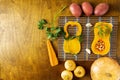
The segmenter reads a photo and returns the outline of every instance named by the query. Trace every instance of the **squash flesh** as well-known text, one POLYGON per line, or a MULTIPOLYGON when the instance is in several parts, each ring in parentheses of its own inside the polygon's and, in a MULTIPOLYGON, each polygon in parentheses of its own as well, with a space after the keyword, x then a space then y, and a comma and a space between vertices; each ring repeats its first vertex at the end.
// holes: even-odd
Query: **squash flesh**
POLYGON ((94 54, 104 55, 108 53, 110 49, 110 33, 105 34, 104 33, 102 37, 97 33, 99 33, 99 29, 95 27, 99 26, 98 25, 103 28, 103 31, 105 31, 105 26, 108 26, 110 30, 111 33, 112 29, 112 24, 111 23, 99 22, 95 24, 94 29, 94 38, 92 43, 91 48, 94 54), (99 51, 98 48, 97 50, 95 45, 99 42, 97 41, 102 40, 105 44, 104 43, 105 49, 103 51, 99 51))
POLYGON ((64 41, 63 47, 64 51, 64 52, 69 53, 70 53, 69 46, 69 41, 65 40, 64 41))
MULTIPOLYGON (((81 45, 79 39, 76 37, 75 38, 66 40, 64 39, 63 49, 65 53, 78 54, 81 49, 81 45)), ((68 26, 73 27, 77 27, 77 30, 79 31, 77 31, 75 36, 79 36, 81 35, 82 29, 81 25, 77 22, 70 21, 66 23, 64 27, 64 32, 66 33, 65 37, 68 38, 70 36, 67 30, 68 26)))
POLYGON ((77 38, 73 38, 75 39, 69 40, 69 44, 67 45, 69 45, 69 49, 72 54, 76 54, 79 53, 79 52, 81 48, 81 46, 79 40, 77 38))
POLYGON ((73 27, 77 27, 78 31, 76 32, 76 36, 77 36, 81 35, 82 29, 81 25, 77 22, 70 21, 66 23, 64 27, 64 32, 66 33, 65 37, 67 38, 69 35, 68 30, 67 32, 68 26, 73 27))

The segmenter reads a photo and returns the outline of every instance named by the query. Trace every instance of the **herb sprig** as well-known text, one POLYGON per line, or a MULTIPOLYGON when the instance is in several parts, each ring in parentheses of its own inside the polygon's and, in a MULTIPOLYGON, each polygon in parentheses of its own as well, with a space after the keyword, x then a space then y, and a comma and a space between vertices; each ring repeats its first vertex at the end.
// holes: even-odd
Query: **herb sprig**
POLYGON ((57 39, 60 35, 64 37, 64 39, 69 40, 76 38, 78 38, 81 43, 82 41, 82 35, 78 36, 70 36, 67 38, 65 38, 65 33, 62 27, 57 26, 54 24, 56 21, 58 17, 61 13, 63 10, 64 12, 64 9, 68 6, 63 6, 62 8, 58 10, 56 14, 54 16, 52 21, 50 22, 52 23, 48 23, 45 19, 42 19, 39 21, 38 28, 41 30, 45 29, 46 30, 46 34, 48 39, 53 40, 57 39), (48 27, 49 24, 50 27, 48 27))
POLYGON ((81 35, 77 36, 73 35, 74 36, 68 36, 66 39, 64 35, 64 38, 66 40, 70 40, 76 38, 78 38, 80 43, 81 42, 83 41, 83 36, 81 35))
POLYGON ((38 24, 38 28, 41 30, 43 30, 45 26, 47 23, 48 22, 44 19, 41 19, 38 24))
POLYGON ((104 30, 100 25, 95 27, 98 28, 98 35, 101 37, 103 37, 109 34, 110 32, 111 34, 111 30, 108 26, 104 26, 105 28, 104 30))
POLYGON ((63 35, 64 37, 65 34, 62 28, 58 26, 57 26, 54 24, 57 18, 61 13, 63 10, 64 12, 64 10, 67 6, 66 5, 64 6, 60 9, 58 11, 54 16, 52 21, 50 22, 52 23, 49 23, 44 19, 42 19, 39 21, 38 28, 41 30, 45 29, 46 31, 46 32, 48 39, 53 40, 57 39, 60 35, 63 35), (48 23, 50 25, 50 27, 46 26, 48 23))

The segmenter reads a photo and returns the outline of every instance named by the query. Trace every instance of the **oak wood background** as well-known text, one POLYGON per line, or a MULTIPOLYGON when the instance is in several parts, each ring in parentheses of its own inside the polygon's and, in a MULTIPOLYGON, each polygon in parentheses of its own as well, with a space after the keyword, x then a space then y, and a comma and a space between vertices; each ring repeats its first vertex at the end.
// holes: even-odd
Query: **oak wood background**
MULTIPOLYGON (((60 62, 58 66, 52 67, 51 67, 49 62, 46 44, 46 40, 47 40, 46 36, 45 31, 40 31, 37 26, 39 20, 43 18, 47 19, 49 22, 53 18, 53 14, 63 5, 68 5, 72 3, 72 2, 76 2, 80 5, 84 0, 0 0, 0 78, 3 80, 61 80, 60 74, 64 69, 64 62, 60 62)), ((120 22, 120 0, 86 0, 87 1, 91 2, 93 6, 94 6, 101 2, 106 2, 110 4, 110 11, 104 16, 118 16, 120 22)), ((84 66, 87 71, 86 76, 80 79, 74 78, 74 80, 91 80, 89 73, 90 67, 92 62, 77 62, 78 65, 80 65, 84 66)), ((118 30, 118 43, 117 45, 118 49, 117 53, 120 58, 120 32, 120 27, 118 30)), ((68 8, 60 15, 67 16, 72 16, 69 10, 69 8, 68 8)), ((57 41, 53 41, 53 45, 56 51, 57 51, 57 41)))

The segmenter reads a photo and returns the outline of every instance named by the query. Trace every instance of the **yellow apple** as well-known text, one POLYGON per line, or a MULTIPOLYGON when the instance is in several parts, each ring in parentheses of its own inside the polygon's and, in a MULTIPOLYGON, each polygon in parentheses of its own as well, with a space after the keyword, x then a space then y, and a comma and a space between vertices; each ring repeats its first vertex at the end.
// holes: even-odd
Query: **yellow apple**
POLYGON ((85 74, 85 69, 81 66, 77 66, 75 70, 74 71, 74 75, 79 78, 83 77, 85 74))
POLYGON ((65 70, 61 73, 61 78, 64 80, 72 80, 73 79, 73 75, 71 71, 65 70))
POLYGON ((64 68, 70 71, 73 71, 76 67, 76 65, 74 61, 72 60, 66 60, 64 66, 66 67, 64 68))

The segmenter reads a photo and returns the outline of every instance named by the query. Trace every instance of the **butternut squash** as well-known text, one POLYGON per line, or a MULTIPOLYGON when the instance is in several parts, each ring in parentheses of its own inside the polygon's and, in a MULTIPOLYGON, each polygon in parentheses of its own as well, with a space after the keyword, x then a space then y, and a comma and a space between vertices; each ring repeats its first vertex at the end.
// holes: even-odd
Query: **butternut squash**
POLYGON ((68 21, 64 26, 64 32, 67 34, 65 36, 66 38, 70 36, 69 35, 68 30, 67 32, 68 27, 77 27, 77 29, 76 36, 77 36, 81 35, 82 29, 81 25, 79 24, 81 23, 70 21, 68 21))
POLYGON ((70 39, 66 39, 68 40, 64 39, 63 49, 65 53, 78 54, 81 49, 80 40, 79 42, 79 37, 77 36, 80 36, 82 31, 82 29, 81 25, 77 22, 70 21, 66 23, 64 27, 64 32, 66 33, 65 38, 71 37, 70 36, 67 30, 68 26, 71 27, 77 27, 78 32, 77 30, 75 37, 76 38, 70 39))
POLYGON ((58 65, 58 60, 55 52, 50 41, 51 40, 47 40, 47 45, 49 58, 51 66, 55 66, 58 65))
POLYGON ((94 54, 105 55, 109 52, 110 48, 110 34, 112 30, 112 24, 110 23, 103 22, 99 22, 95 24, 94 29, 94 38, 92 43, 91 48, 94 54))

